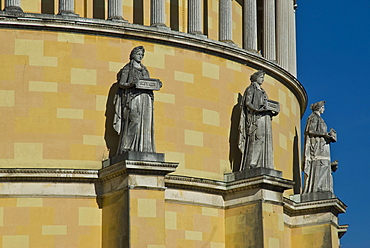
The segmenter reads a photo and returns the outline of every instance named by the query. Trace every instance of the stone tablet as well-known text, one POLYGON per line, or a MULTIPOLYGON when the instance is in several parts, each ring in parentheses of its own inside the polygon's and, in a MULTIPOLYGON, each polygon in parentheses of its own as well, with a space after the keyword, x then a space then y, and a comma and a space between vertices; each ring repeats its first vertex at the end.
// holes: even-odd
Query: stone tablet
POLYGON ((280 106, 279 102, 268 99, 267 101, 266 110, 271 111, 273 111, 279 113, 280 111, 280 106))
POLYGON ((146 79, 139 79, 136 84, 136 88, 141 89, 153 90, 157 91, 160 90, 161 85, 161 81, 159 79, 155 79, 150 78, 146 79))

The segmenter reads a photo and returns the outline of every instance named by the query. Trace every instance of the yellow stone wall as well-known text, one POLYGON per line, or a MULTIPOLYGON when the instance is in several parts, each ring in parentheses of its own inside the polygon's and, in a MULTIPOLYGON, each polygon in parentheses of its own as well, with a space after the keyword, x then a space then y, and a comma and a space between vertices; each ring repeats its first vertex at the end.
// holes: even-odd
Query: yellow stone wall
POLYGON ((288 248, 290 243, 290 239, 285 239, 284 217, 283 208, 281 205, 277 205, 269 203, 262 203, 262 216, 263 224, 262 222, 264 237, 264 248, 288 248))
POLYGON ((337 230, 333 225, 329 224, 319 224, 317 225, 313 225, 294 228, 291 229, 292 237, 292 247, 313 248, 325 247, 330 248, 335 248, 339 247, 339 242, 337 230))
POLYGON ((0 247, 5 248, 28 248, 51 247, 77 247, 81 248, 88 247, 101 247, 101 211, 98 207, 95 199, 46 198, 0 198, 0 247))
POLYGON ((232 1, 232 28, 233 42, 239 46, 239 47, 243 47, 243 9, 241 5, 240 5, 238 1, 232 1))
MULTIPOLYGON (((223 174, 231 171, 229 154, 235 152, 237 140, 229 144, 230 128, 235 135, 238 124, 235 120, 238 116, 232 116, 239 96, 250 83, 249 78, 255 69, 213 55, 152 43, 98 36, 58 32, 15 30, 3 29, 0 42, 8 46, 0 46, 0 59, 5 62, 0 69, 0 114, 9 117, 2 120, 4 130, 2 138, 1 167, 84 168, 101 168, 101 161, 109 157, 107 144, 117 139, 110 124, 105 129, 106 117, 111 119, 112 114, 105 106, 112 106, 113 86, 118 70, 127 63, 130 50, 135 46, 144 45, 146 49, 144 62, 153 78, 160 78, 163 82, 163 87, 160 92, 155 92, 155 130, 157 151, 165 153, 167 161, 180 162, 176 174, 223 180, 223 174)), ((296 98, 287 87, 275 79, 267 75, 263 86, 270 98, 281 103, 281 113, 273 119, 273 130, 275 169, 283 171, 283 178, 292 179, 293 143, 296 128, 300 134, 300 107, 296 98)))
POLYGON ((166 244, 165 235, 165 210, 164 191, 148 190, 130 190, 130 247, 134 248, 149 247, 164 248, 166 244))
POLYGON ((102 199, 100 199, 102 212, 102 248, 119 247, 123 244, 129 244, 129 226, 128 222, 129 216, 129 212, 128 191, 119 191, 106 196, 102 199))
POLYGON ((263 224, 261 212, 262 210, 262 204, 259 202, 244 206, 228 209, 225 210, 225 236, 226 238, 225 243, 225 247, 242 247, 244 248, 263 247, 263 235, 262 237, 263 224))
POLYGON ((165 208, 165 222, 166 244, 166 248, 191 247, 225 248, 225 222, 224 220, 225 214, 224 210, 200 206, 171 203, 166 203, 165 208))

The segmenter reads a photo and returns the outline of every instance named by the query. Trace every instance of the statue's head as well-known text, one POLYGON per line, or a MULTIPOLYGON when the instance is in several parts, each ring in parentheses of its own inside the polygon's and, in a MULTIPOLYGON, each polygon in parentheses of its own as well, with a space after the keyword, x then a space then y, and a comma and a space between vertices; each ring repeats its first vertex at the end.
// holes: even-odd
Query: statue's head
POLYGON ((250 76, 250 81, 253 82, 257 82, 257 79, 262 76, 263 78, 265 74, 266 73, 262 70, 260 70, 256 72, 250 76))
POLYGON ((311 105, 310 107, 312 111, 320 111, 321 113, 320 109, 321 111, 321 108, 323 113, 323 108, 325 104, 325 101, 319 101, 321 102, 317 102, 312 104, 311 105))
POLYGON ((130 60, 137 60, 137 58, 135 58, 135 54, 136 55, 139 53, 143 54, 142 55, 140 61, 138 61, 139 63, 144 55, 145 51, 145 50, 143 46, 138 46, 134 48, 133 48, 130 54, 130 60))

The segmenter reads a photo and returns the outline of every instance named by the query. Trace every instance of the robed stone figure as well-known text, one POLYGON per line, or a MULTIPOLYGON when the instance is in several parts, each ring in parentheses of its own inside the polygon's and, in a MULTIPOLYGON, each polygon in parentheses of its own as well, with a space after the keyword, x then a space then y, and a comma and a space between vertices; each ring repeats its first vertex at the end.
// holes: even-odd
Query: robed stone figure
POLYGON ((274 169, 273 162, 272 133, 272 116, 278 115, 279 109, 279 103, 268 100, 268 97, 265 91, 261 86, 264 80, 265 73, 262 71, 258 71, 250 76, 251 84, 246 89, 243 96, 241 104, 241 114, 239 128, 239 141, 238 145, 242 155, 242 159, 240 169, 242 171, 248 169, 258 168, 262 167, 263 168, 274 169))
POLYGON ((302 169, 305 174, 305 183, 303 193, 322 192, 333 192, 333 186, 332 171, 336 171, 336 163, 331 163, 330 150, 330 143, 336 142, 336 133, 332 128, 328 133, 326 124, 321 116, 325 109, 324 107, 325 101, 321 101, 311 105, 312 114, 308 117, 304 133, 304 155, 302 169))
MULTIPOLYGON (((147 69, 141 62, 144 56, 145 50, 143 46, 138 46, 133 49, 130 54, 130 62, 125 65, 117 74, 117 81, 119 88, 114 98, 115 114, 113 122, 113 126, 119 135, 119 143, 117 153, 117 155, 127 151, 148 152, 155 152, 154 128, 153 117, 153 100, 154 102, 153 90, 149 87, 144 88, 139 85, 140 80, 151 80, 147 69)), ((162 86, 161 82, 157 80, 160 84, 159 88, 162 86)), ((151 81, 155 83, 155 79, 151 81)))

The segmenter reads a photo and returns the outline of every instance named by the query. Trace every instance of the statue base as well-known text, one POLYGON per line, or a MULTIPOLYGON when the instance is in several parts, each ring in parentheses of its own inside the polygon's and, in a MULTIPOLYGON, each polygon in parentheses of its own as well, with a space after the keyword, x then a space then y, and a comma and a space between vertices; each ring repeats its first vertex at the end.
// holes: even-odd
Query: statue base
POLYGON ((138 161, 159 162, 165 162, 165 158, 164 153, 158 153, 144 152, 128 151, 113 157, 104 161, 103 162, 103 168, 104 168, 122 161, 129 160, 134 161, 138 161))
POLYGON ((249 169, 237 172, 226 174, 224 176, 224 181, 229 182, 229 181, 233 181, 243 179, 255 177, 263 175, 274 176, 272 177, 277 177, 281 178, 282 176, 282 172, 277 170, 266 168, 260 168, 262 167, 258 168, 249 169))
POLYGON ((322 200, 333 199, 338 198, 332 192, 328 191, 325 191, 321 192, 315 192, 299 194, 294 195, 290 196, 290 199, 296 202, 305 202, 318 201, 322 200))

